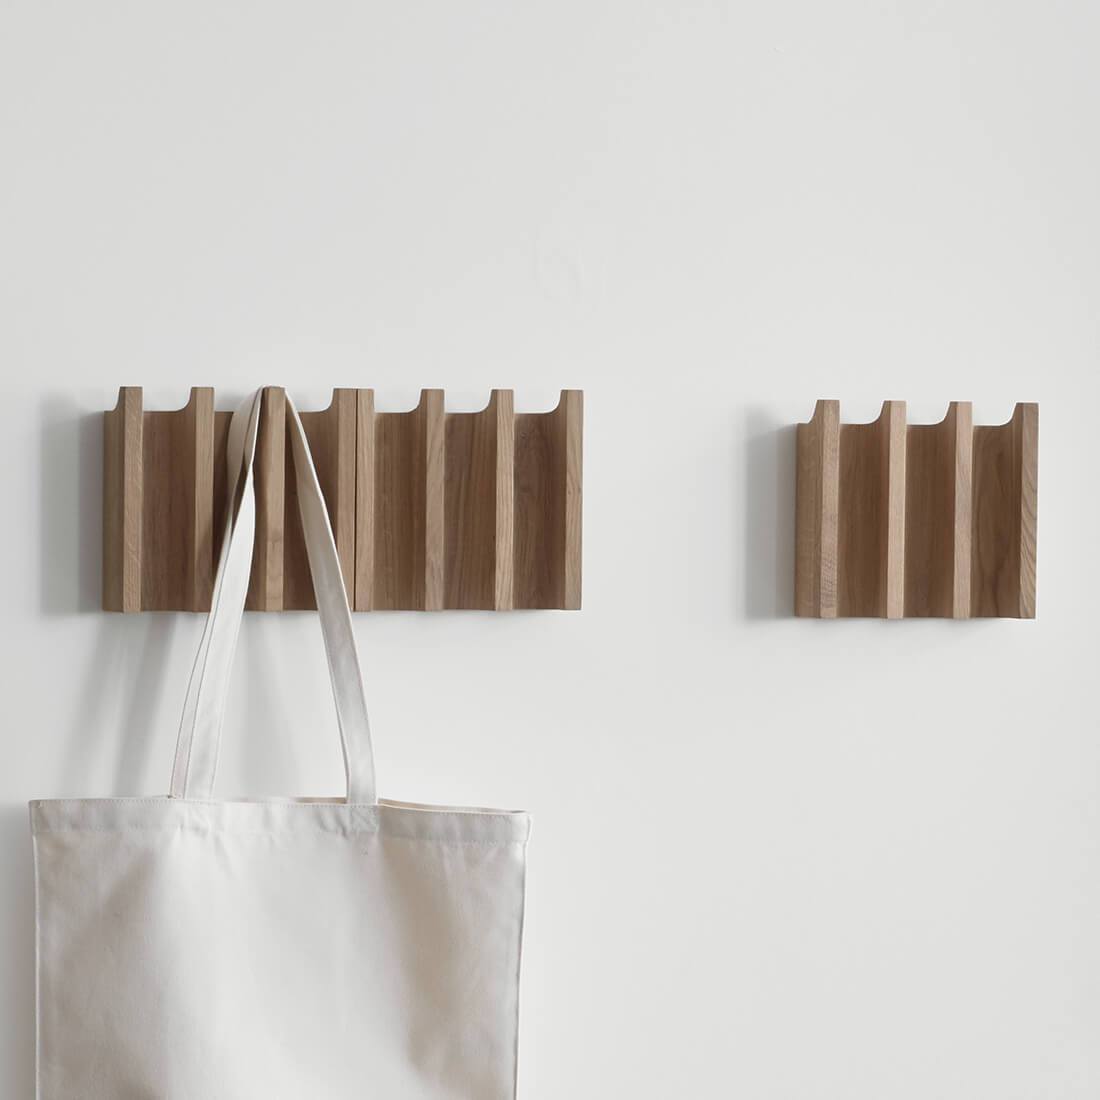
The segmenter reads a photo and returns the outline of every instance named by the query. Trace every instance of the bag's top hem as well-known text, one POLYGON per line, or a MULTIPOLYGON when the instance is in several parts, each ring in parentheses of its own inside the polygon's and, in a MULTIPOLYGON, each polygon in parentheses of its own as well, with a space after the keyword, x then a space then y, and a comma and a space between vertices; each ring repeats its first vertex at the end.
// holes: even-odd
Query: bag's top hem
POLYGON ((473 844, 526 843, 530 828, 530 815, 523 811, 434 805, 382 800, 376 805, 321 798, 196 800, 158 797, 35 800, 29 803, 33 835, 55 832, 122 832, 133 829, 191 830, 208 832, 261 833, 298 829, 346 834, 371 833, 417 840, 473 844))

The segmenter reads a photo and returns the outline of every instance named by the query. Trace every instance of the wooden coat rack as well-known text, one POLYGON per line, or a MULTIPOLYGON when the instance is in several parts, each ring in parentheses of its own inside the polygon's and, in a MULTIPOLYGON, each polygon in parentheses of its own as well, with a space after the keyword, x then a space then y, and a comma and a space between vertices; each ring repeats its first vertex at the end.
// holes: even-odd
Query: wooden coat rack
POLYGON ((798 425, 795 612, 802 617, 1035 617, 1038 405, 1018 403, 1008 424, 974 427, 970 402, 952 402, 942 423, 907 426, 905 402, 886 401, 877 420, 868 424, 841 424, 838 401, 818 401, 811 421, 798 425))
MULTIPOLYGON (((376 412, 372 389, 336 389, 328 409, 300 414, 330 514, 349 597, 355 610, 580 608, 581 593, 582 392, 563 390, 558 407, 549 413, 514 413, 512 390, 494 390, 484 411, 446 414, 442 390, 423 390, 417 407, 409 412, 376 412)), ((209 610, 226 504, 225 447, 231 412, 215 411, 213 388, 193 388, 187 405, 178 411, 144 411, 141 387, 122 387, 116 408, 105 413, 103 607, 110 611, 209 610)), ((257 528, 248 606, 259 611, 315 608, 286 438, 284 390, 266 389, 257 458, 257 528)))

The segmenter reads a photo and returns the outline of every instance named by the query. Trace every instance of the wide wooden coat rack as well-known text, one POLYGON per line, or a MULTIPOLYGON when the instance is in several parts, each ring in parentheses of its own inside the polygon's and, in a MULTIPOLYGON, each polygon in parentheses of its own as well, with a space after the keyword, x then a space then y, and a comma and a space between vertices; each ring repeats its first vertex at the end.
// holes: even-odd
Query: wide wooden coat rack
MULTIPOLYGON (((349 598, 354 610, 580 608, 581 592, 582 392, 563 390, 558 408, 546 413, 514 413, 512 390, 494 390, 484 411, 448 414, 442 390, 423 390, 417 408, 407 412, 376 412, 371 389, 336 389, 328 409, 301 414, 329 511, 349 598)), ((144 411, 141 387, 122 387, 116 408, 105 413, 103 607, 112 611, 208 611, 226 509, 225 446, 231 412, 216 411, 213 388, 193 387, 187 406, 177 411, 144 411)), ((256 472, 257 528, 248 606, 258 611, 315 608, 287 445, 285 392, 273 387, 265 390, 256 472)))
POLYGON ((1010 422, 994 426, 974 426, 970 402, 952 402, 941 423, 907 425, 904 401, 886 401, 877 420, 866 424, 841 424, 839 401, 818 401, 811 421, 798 425, 795 612, 808 617, 1035 617, 1038 432, 1038 404, 1018 403, 1010 422))

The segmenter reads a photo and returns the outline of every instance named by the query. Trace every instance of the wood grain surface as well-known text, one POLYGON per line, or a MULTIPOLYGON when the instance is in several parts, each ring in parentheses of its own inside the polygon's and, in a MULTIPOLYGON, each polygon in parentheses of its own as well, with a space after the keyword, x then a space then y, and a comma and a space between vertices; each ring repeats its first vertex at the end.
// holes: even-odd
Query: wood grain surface
POLYGON ((549 413, 515 415, 514 527, 514 561, 513 600, 515 608, 546 608, 575 609, 580 607, 581 571, 581 478, 583 414, 581 391, 563 391, 558 407, 549 413))
POLYGON ((140 387, 122 387, 115 409, 105 413, 104 425, 103 594, 104 610, 134 612, 142 609, 142 517, 144 500, 142 391, 140 387))
POLYGON ((842 424, 836 401, 818 401, 811 421, 798 426, 796 489, 795 615, 815 617, 1035 617, 1038 405, 1021 403, 1007 425, 974 427, 970 402, 952 402, 941 423, 907 426, 904 402, 887 402, 873 424, 842 424))
POLYGON ((796 615, 831 619, 837 616, 837 554, 839 491, 839 402, 834 400, 818 400, 811 421, 797 426, 796 503, 796 572, 795 597, 796 615))
POLYGON ((1034 618, 1036 577, 1038 405, 1031 403, 1018 404, 1010 421, 1003 425, 974 428, 973 475, 972 566, 971 580, 973 616, 1034 618))
MULTIPOLYGON (((350 602, 355 610, 579 608, 581 577, 582 394, 564 390, 559 406, 550 413, 515 415, 512 391, 495 389, 482 412, 446 414, 442 390, 424 390, 415 410, 376 413, 373 390, 337 389, 328 409, 300 413, 327 505, 350 602)), ((231 413, 215 411, 213 389, 195 388, 184 410, 144 413, 140 388, 122 388, 117 407, 104 415, 103 607, 119 611, 208 609, 227 508, 225 450, 231 413)), ((284 391, 273 386, 264 391, 256 464, 257 526, 247 607, 257 610, 309 609, 315 606, 298 509, 284 391)))

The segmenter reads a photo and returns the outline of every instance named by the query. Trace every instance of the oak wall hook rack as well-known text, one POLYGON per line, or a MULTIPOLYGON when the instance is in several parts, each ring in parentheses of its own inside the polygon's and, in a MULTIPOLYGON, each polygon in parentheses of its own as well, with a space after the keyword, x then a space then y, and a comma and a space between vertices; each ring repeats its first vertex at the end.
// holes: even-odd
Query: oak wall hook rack
MULTIPOLYGON (((373 389, 335 389, 329 408, 301 414, 329 511, 349 597, 355 610, 580 608, 583 393, 565 389, 556 410, 516 414, 511 390, 493 390, 486 409, 470 413, 445 413, 443 390, 423 390, 417 407, 407 412, 376 412, 373 389)), ((209 608, 226 504, 225 450, 230 412, 216 411, 213 388, 193 387, 186 407, 175 411, 144 411, 141 387, 122 387, 116 408, 104 414, 103 608, 110 611, 176 610, 203 611, 209 608)), ((288 477, 285 391, 272 387, 265 390, 256 479, 257 528, 248 606, 256 611, 315 608, 292 476, 288 477)))
POLYGON ((798 425, 795 614, 813 617, 1035 617, 1037 508, 1038 404, 1017 403, 1012 418, 1001 426, 974 426, 970 402, 952 402, 941 423, 907 425, 905 402, 886 401, 878 418, 870 424, 841 424, 838 400, 818 400, 810 422, 798 425))

